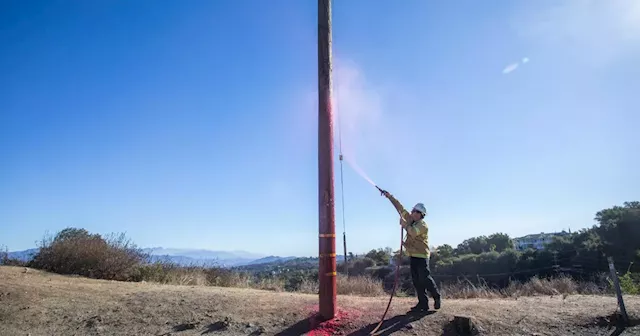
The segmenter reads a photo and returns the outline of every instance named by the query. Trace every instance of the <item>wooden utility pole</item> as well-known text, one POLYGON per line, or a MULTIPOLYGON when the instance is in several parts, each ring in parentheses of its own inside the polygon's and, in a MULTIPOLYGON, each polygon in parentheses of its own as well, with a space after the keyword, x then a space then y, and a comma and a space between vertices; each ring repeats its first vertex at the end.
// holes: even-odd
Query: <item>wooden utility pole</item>
POLYGON ((318 0, 318 133, 319 195, 319 314, 326 319, 331 319, 335 317, 336 305, 336 277, 337 273, 336 264, 335 229, 334 188, 333 153, 333 120, 331 92, 332 88, 331 70, 332 65, 331 40, 331 0, 318 0))
POLYGON ((621 289, 618 276, 614 264, 613 257, 608 257, 608 260, 610 272, 614 285, 618 302, 619 308, 626 326, 629 322, 629 319, 624 303, 621 289))

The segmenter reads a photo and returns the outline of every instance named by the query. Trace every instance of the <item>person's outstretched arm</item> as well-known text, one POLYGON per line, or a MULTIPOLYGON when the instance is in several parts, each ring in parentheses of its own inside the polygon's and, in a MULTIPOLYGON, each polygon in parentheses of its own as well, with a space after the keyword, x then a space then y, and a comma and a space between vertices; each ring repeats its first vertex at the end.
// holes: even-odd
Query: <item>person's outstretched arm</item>
POLYGON ((396 198, 388 192, 383 190, 382 194, 390 200, 390 201, 394 206, 401 217, 401 224, 404 228, 407 225, 410 214, 396 198))

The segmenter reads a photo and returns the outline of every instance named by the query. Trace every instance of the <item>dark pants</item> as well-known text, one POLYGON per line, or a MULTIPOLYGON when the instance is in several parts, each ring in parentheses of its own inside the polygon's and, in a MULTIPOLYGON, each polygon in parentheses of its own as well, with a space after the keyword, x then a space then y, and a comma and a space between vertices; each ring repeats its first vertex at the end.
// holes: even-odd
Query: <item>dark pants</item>
POLYGON ((426 258, 410 257, 410 266, 413 284, 419 301, 419 305, 428 306, 427 290, 434 299, 439 298, 440 294, 438 290, 435 282, 430 273, 429 264, 429 259, 426 258))

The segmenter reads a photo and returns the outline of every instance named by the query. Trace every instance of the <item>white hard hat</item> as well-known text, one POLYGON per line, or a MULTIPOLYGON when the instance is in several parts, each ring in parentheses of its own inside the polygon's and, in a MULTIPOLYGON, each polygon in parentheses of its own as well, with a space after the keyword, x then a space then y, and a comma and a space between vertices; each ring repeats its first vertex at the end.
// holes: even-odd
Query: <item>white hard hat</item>
POLYGON ((425 215, 427 214, 426 208, 423 203, 417 203, 412 209, 420 212, 425 215))

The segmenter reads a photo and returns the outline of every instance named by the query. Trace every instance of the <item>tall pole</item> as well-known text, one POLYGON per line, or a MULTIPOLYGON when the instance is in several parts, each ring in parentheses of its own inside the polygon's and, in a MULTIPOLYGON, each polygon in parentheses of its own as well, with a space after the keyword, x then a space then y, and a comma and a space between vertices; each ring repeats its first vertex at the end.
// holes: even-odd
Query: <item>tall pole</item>
POLYGON ((335 219, 334 200, 333 144, 333 122, 331 92, 332 88, 331 71, 331 0, 318 0, 318 127, 319 200, 319 314, 326 319, 331 319, 335 317, 336 303, 336 273, 335 219))

